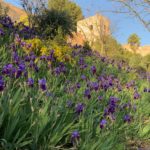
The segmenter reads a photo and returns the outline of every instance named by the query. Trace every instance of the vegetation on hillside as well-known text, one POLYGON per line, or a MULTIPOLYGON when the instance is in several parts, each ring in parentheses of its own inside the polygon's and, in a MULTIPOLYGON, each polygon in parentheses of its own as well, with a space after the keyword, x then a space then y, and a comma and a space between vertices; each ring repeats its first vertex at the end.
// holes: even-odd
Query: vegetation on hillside
MULTIPOLYGON (((100 51, 96 51, 98 43, 93 51, 87 42, 84 46, 71 46, 66 43, 66 36, 71 30, 71 26, 76 20, 72 22, 69 18, 70 2, 69 4, 69 10, 65 10, 57 11, 53 9, 45 11, 45 7, 40 5, 40 11, 36 15, 33 13, 28 16, 29 22, 29 27, 22 23, 13 23, 11 19, 7 16, 0 16, 0 111, 0 149, 9 150, 61 150, 77 149, 82 150, 113 150, 134 149, 141 148, 149 143, 150 137, 150 118, 149 110, 150 104, 149 100, 150 94, 150 81, 149 66, 150 62, 149 55, 143 58, 139 55, 125 51, 117 41, 112 37, 107 37, 103 46, 105 53, 101 54, 100 51), (31 18, 35 19, 33 25, 31 18)), ((27 3, 24 7, 28 12, 29 7, 27 3)))
POLYGON ((3 17, 0 22, 1 26, 0 33, 0 95, 0 132, 0 148, 8 150, 23 149, 21 150, 30 149, 32 150, 37 149, 45 150, 64 149, 88 149, 93 150, 98 149, 109 150, 114 149, 119 150, 131 147, 131 141, 134 147, 140 147, 142 142, 148 141, 150 129, 149 126, 149 94, 150 90, 149 83, 149 76, 144 76, 135 72, 135 69, 131 67, 123 60, 112 59, 101 55, 97 52, 92 51, 79 46, 71 47, 66 51, 61 48, 57 49, 57 47, 47 40, 38 39, 36 34, 33 30, 26 26, 14 25, 8 17, 3 17), (40 52, 45 48, 47 53, 38 53, 37 50, 40 52), (65 59, 58 59, 58 56, 61 56, 65 59), (73 60, 68 62, 68 56, 73 60))

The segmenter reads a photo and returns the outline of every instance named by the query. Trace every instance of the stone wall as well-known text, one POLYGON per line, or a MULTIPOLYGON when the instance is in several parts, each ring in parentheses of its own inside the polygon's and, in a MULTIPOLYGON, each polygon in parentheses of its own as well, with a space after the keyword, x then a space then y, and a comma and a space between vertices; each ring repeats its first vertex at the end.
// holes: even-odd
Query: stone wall
MULTIPOLYGON (((136 51, 136 53, 142 55, 143 56, 150 55, 150 45, 146 45, 144 46, 140 46, 136 51)), ((131 52, 133 52, 133 50, 131 49, 129 44, 125 44, 124 46, 123 44, 123 48, 131 52)))
POLYGON ((109 19, 108 19, 105 17, 99 14, 94 15, 96 16, 92 16, 77 22, 77 31, 76 35, 71 38, 73 39, 70 39, 70 43, 74 45, 76 42, 76 44, 80 44, 84 42, 84 41, 88 41, 90 43, 97 41, 95 40, 100 40, 103 36, 111 34, 110 33, 110 23, 109 19), (78 37, 76 36, 80 36, 80 38, 76 38, 78 37), (81 41, 78 40, 80 39, 81 41), (76 40, 77 39, 77 42, 76 40))

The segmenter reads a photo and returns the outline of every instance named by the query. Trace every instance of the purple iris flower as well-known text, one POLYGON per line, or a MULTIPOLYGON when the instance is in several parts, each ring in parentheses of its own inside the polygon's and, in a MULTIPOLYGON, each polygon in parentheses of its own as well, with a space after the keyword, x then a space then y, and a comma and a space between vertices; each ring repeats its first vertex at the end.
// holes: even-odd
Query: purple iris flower
POLYGON ((2 74, 10 76, 12 76, 14 72, 12 71, 14 71, 14 67, 13 64, 8 64, 4 66, 2 70, 2 74))
POLYGON ((17 64, 18 64, 20 59, 17 53, 18 52, 13 52, 13 61, 17 64))
POLYGON ((46 55, 42 55, 40 58, 40 60, 46 60, 47 59, 46 55))
POLYGON ((22 72, 25 71, 26 67, 26 65, 24 64, 19 64, 18 67, 22 72))
POLYGON ((86 89, 84 93, 84 96, 88 98, 89 100, 91 98, 91 94, 90 89, 86 89))
POLYGON ((64 63, 61 62, 59 65, 60 70, 63 74, 64 73, 66 72, 66 68, 64 64, 64 63))
POLYGON ((21 46, 24 47, 26 46, 26 42, 22 41, 21 42, 21 46))
POLYGON ((56 75, 60 75, 61 73, 61 71, 59 67, 56 67, 54 71, 56 75))
POLYGON ((100 128, 102 129, 106 126, 107 122, 105 119, 102 119, 100 122, 100 128))
POLYGON ((119 100, 119 98, 111 96, 110 99, 109 103, 112 104, 116 104, 119 100))
POLYGON ((37 72, 39 72, 39 68, 36 64, 34 67, 34 70, 37 72))
POLYGON ((28 78, 27 83, 29 87, 33 87, 34 85, 34 80, 32 78, 28 78))
POLYGON ((75 112, 78 114, 80 114, 82 111, 83 113, 84 105, 83 103, 78 103, 75 108, 75 112))
POLYGON ((91 71, 94 75, 96 72, 96 67, 94 66, 91 67, 91 71))
POLYGON ((39 81, 39 85, 42 90, 45 91, 47 88, 46 83, 46 79, 40 79, 39 81))
POLYGON ((81 66, 82 65, 84 65, 85 61, 84 62, 84 58, 81 57, 79 60, 78 64, 81 66))
POLYGON ((73 133, 72 131, 71 139, 72 143, 74 143, 79 140, 80 136, 79 132, 78 131, 74 131, 73 133))
POLYGON ((54 50, 51 50, 49 56, 47 56, 47 60, 50 61, 54 61, 55 60, 54 55, 54 50))
POLYGON ((86 80, 86 76, 85 75, 81 75, 81 79, 84 80, 86 80))
POLYGON ((136 91, 134 94, 134 99, 139 99, 140 98, 140 94, 136 91))
POLYGON ((30 60, 35 61, 36 57, 37 56, 33 53, 35 52, 31 52, 29 56, 30 56, 30 60))
POLYGON ((76 86, 78 89, 81 87, 80 83, 77 83, 76 86))
POLYGON ((81 64, 80 69, 84 69, 88 67, 88 65, 86 64, 83 65, 82 66, 81 64))
POLYGON ((124 122, 126 122, 130 123, 131 121, 131 116, 127 114, 127 115, 124 116, 124 122))
POLYGON ((22 70, 20 68, 16 70, 15 78, 16 77, 17 78, 21 77, 22 73, 22 70))
POLYGON ((97 82, 93 82, 92 85, 92 90, 93 88, 96 92, 99 88, 99 84, 97 82))

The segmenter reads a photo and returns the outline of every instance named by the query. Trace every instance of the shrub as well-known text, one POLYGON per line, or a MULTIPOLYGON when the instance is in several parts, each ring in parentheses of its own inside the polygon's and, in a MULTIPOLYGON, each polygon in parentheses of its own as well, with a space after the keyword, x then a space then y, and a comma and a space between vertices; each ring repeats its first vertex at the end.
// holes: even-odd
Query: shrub
POLYGON ((70 33, 73 31, 74 27, 73 22, 72 24, 72 20, 66 12, 60 12, 56 10, 44 10, 42 14, 35 17, 34 19, 36 26, 37 31, 41 33, 41 34, 45 36, 43 37, 48 37, 52 39, 54 39, 54 37, 58 34, 59 30, 62 30, 62 35, 72 34, 70 33))
POLYGON ((61 45, 55 41, 53 40, 49 41, 48 40, 49 48, 54 50, 54 55, 59 62, 69 62, 74 64, 75 62, 72 57, 71 54, 72 54, 72 50, 67 44, 65 45, 61 45))
POLYGON ((42 41, 38 38, 33 38, 35 39, 25 40, 26 45, 31 45, 29 47, 27 46, 24 47, 24 49, 26 53, 30 53, 32 51, 36 52, 35 53, 35 54, 40 55, 41 53, 41 49, 42 49, 44 45, 42 41))

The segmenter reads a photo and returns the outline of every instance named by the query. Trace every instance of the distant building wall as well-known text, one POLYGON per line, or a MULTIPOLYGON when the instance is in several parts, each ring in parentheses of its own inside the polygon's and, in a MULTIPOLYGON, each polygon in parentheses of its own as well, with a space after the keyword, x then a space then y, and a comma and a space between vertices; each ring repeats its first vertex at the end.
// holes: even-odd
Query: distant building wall
POLYGON ((99 14, 96 14, 96 15, 82 20, 77 22, 77 33, 78 33, 82 34, 87 41, 95 41, 97 39, 101 38, 101 36, 108 35, 110 34, 110 21, 105 17, 99 14))
POLYGON ((97 41, 95 40, 99 40, 103 37, 101 36, 109 35, 110 33, 110 23, 109 19, 108 19, 105 17, 99 14, 94 15, 96 16, 92 16, 85 19, 81 20, 77 22, 77 30, 76 34, 73 34, 73 37, 69 38, 69 42, 73 45, 78 44, 83 45, 84 42, 87 41, 90 43, 97 41))
MULTIPOLYGON (((142 55, 143 56, 150 55, 150 45, 145 45, 147 46, 140 46, 136 51, 136 53, 142 55)), ((121 46, 128 51, 132 52, 133 54, 133 50, 131 48, 129 44, 124 44, 126 45, 121 46)))

